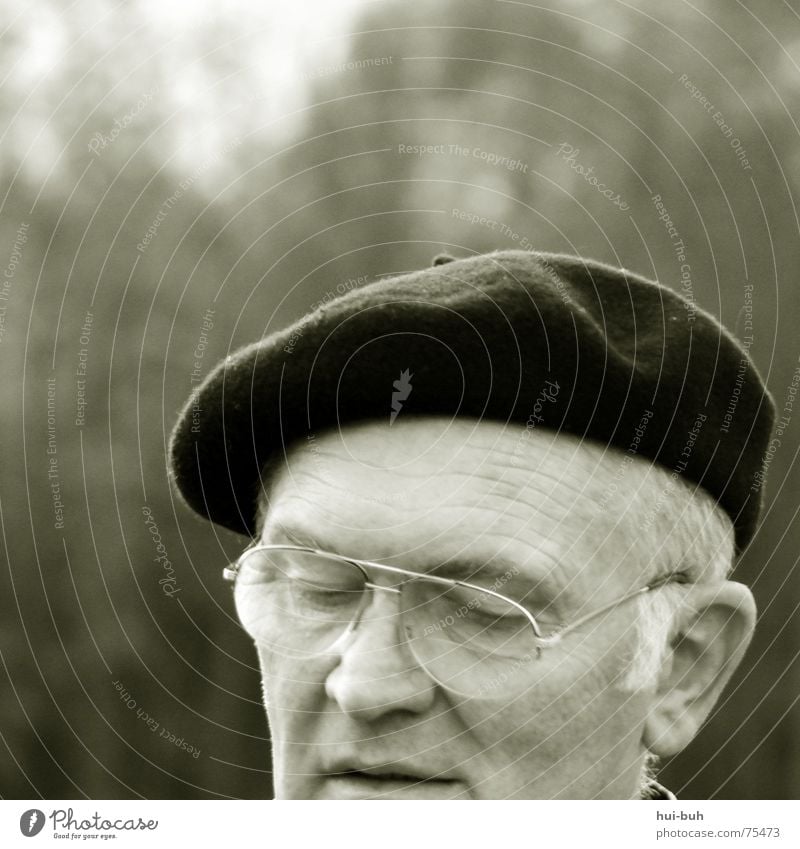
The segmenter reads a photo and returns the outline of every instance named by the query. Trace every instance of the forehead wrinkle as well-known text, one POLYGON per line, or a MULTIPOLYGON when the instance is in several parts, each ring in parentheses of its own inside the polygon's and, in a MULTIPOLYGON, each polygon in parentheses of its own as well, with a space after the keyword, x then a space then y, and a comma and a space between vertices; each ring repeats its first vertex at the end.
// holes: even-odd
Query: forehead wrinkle
POLYGON ((354 498, 335 500, 309 497, 309 493, 294 489, 284 492, 276 499, 265 524, 274 524, 282 519, 291 525, 301 520, 304 526, 315 526, 323 523, 344 532, 372 533, 394 531, 405 524, 397 521, 396 509, 392 506, 354 498), (362 520, 368 515, 372 522, 368 524, 362 520))
MULTIPOLYGON (((582 534, 601 517, 585 489, 578 488, 574 482, 538 469, 532 479, 522 470, 503 468, 504 478, 473 471, 466 472, 459 468, 446 470, 445 474, 455 483, 448 488, 450 495, 444 500, 424 486, 401 493, 413 497, 376 500, 355 488, 339 485, 336 476, 318 474, 311 463, 304 462, 295 470, 284 470, 278 489, 284 498, 298 499, 311 505, 316 505, 315 494, 321 496, 320 501, 327 504, 327 490, 346 494, 346 500, 333 502, 348 509, 334 512, 326 511, 327 515, 339 522, 346 521, 352 505, 361 514, 367 504, 374 518, 381 518, 386 525, 398 526, 397 514, 429 513, 425 495, 437 496, 434 505, 438 513, 448 513, 452 510, 467 510, 484 509, 528 524, 538 516, 558 527, 566 527, 582 534), (543 478, 550 484, 545 487, 536 486, 543 478), (484 484, 476 489, 473 485, 477 482, 484 484)), ((441 475, 416 470, 404 473, 404 477, 441 479, 441 475)), ((393 478, 398 472, 394 470, 389 473, 393 478)), ((339 456, 329 455, 340 462, 339 456)))
MULTIPOLYGON (((492 516, 492 522, 478 534, 464 535, 464 524, 474 527, 473 514, 486 509, 484 505, 470 505, 466 514, 459 505, 440 505, 436 517, 437 525, 417 526, 413 535, 384 509, 387 505, 376 505, 383 510, 387 528, 365 527, 353 517, 363 515, 363 509, 356 512, 330 510, 326 498, 319 502, 308 499, 304 493, 293 490, 284 494, 279 509, 271 513, 262 533, 266 540, 306 545, 359 559, 396 561, 395 565, 427 571, 432 559, 438 561, 462 560, 476 563, 483 558, 491 560, 499 555, 522 570, 520 579, 539 583, 552 599, 568 604, 580 597, 592 594, 599 580, 601 593, 610 576, 607 570, 587 569, 595 558, 596 548, 589 550, 582 544, 582 533, 547 534, 542 528, 563 527, 559 518, 550 518, 540 509, 517 519, 501 513, 492 516), (452 511, 456 511, 453 522, 446 521, 452 511), (530 526, 533 518, 539 519, 537 526, 530 526), (489 546, 489 542, 497 540, 501 544, 489 546)), ((426 519, 431 511, 424 511, 426 519)))
MULTIPOLYGON (((332 469, 318 471, 313 462, 288 463, 274 478, 269 499, 270 504, 278 500, 295 499, 316 505, 311 496, 317 495, 322 502, 331 498, 331 492, 346 496, 345 504, 358 503, 358 510, 363 510, 365 504, 377 508, 383 507, 396 511, 412 511, 412 501, 409 492, 399 488, 396 493, 387 495, 385 486, 380 487, 381 497, 375 497, 369 494, 368 488, 364 490, 346 481, 345 476, 337 476, 332 469)), ((346 460, 334 457, 338 461, 346 465, 346 460)))
POLYGON ((586 484, 588 480, 597 483, 596 490, 601 488, 595 475, 589 475, 574 465, 562 467, 558 473, 540 465, 527 468, 503 465, 495 462, 495 458, 488 457, 476 467, 466 471, 462 466, 447 466, 434 474, 430 471, 410 473, 413 477, 430 477, 443 473, 466 482, 483 481, 492 489, 500 489, 508 493, 507 497, 512 500, 529 491, 533 491, 536 495, 552 497, 562 488, 570 491, 565 495, 569 498, 575 495, 585 497, 588 503, 593 503, 593 494, 586 484))
POLYGON ((580 531, 588 525, 585 519, 577 517, 575 512, 568 513, 547 509, 552 506, 546 501, 530 504, 521 504, 519 500, 511 501, 495 494, 486 494, 480 501, 472 503, 452 502, 441 503, 437 511, 444 524, 463 532, 464 524, 478 534, 493 528, 511 539, 518 539, 522 542, 530 542, 531 535, 535 534, 537 542, 547 541, 561 546, 574 540, 576 530, 580 531))
POLYGON ((568 497, 572 494, 581 496, 592 502, 594 494, 593 490, 602 490, 602 485, 598 478, 603 477, 605 470, 596 466, 591 470, 580 468, 580 464, 576 462, 560 463, 557 469, 551 467, 558 461, 552 457, 553 462, 540 463, 524 468, 518 465, 509 467, 500 467, 497 481, 515 486, 522 492, 534 489, 541 495, 556 497, 564 489, 568 497), (601 475, 596 474, 599 468, 601 475))
MULTIPOLYGON (((591 574, 596 574, 605 584, 618 569, 624 570, 637 550, 631 527, 632 517, 627 511, 618 516, 612 511, 602 511, 583 493, 578 493, 579 500, 566 503, 551 497, 541 497, 529 488, 514 493, 512 500, 496 493, 485 493, 474 507, 494 507, 491 502, 496 498, 500 500, 491 527, 506 537, 551 554, 554 561, 560 563, 568 577, 568 583, 588 577, 587 567, 592 566, 591 574), (572 559, 581 563, 579 573, 569 564, 572 559)), ((447 512, 449 505, 443 504, 442 509, 447 512)), ((453 504, 452 509, 457 510, 459 505, 453 504)), ((486 535, 489 531, 481 531, 481 535, 486 535)))
POLYGON ((465 444, 491 456, 500 455, 509 459, 511 466, 515 466, 526 460, 535 463, 541 458, 550 458, 561 464, 567 459, 581 463, 596 465, 602 462, 610 451, 616 453, 615 448, 567 433, 545 429, 528 429, 521 426, 513 432, 506 425, 496 438, 491 438, 487 432, 477 429, 471 433, 469 439, 465 444), (509 444, 513 439, 513 448, 509 444))
MULTIPOLYGON (((515 552, 506 550, 509 539, 496 534, 483 534, 483 539, 499 536, 507 544, 484 551, 479 547, 471 550, 465 545, 452 546, 452 539, 434 558, 423 550, 419 551, 414 549, 404 552, 405 566, 415 567, 422 573, 448 573, 447 565, 459 565, 461 574, 452 573, 451 577, 469 581, 478 579, 481 574, 482 565, 489 568, 490 575, 498 575, 505 570, 515 569, 516 573, 508 580, 509 586, 518 585, 520 581, 528 581, 528 591, 544 590, 553 601, 569 596, 569 582, 564 582, 559 561, 546 550, 537 550, 534 557, 518 557, 515 552)), ((291 515, 272 518, 265 526, 264 534, 271 542, 280 544, 285 543, 318 549, 357 559, 366 559, 358 551, 342 551, 336 541, 293 519, 291 515)))
MULTIPOLYGON (((426 523, 426 527, 415 526, 413 535, 408 534, 408 524, 399 522, 387 512, 386 505, 377 505, 385 515, 375 517, 384 519, 385 527, 365 527, 353 518, 364 514, 362 508, 357 511, 330 509, 328 500, 310 501, 302 492, 290 491, 281 498, 281 509, 270 515, 264 531, 269 536, 273 529, 300 525, 303 539, 310 540, 320 524, 331 525, 324 537, 341 533, 340 541, 328 547, 335 551, 352 556, 366 556, 361 552, 350 548, 349 534, 391 532, 380 540, 386 547, 386 554, 397 554, 423 561, 437 551, 436 558, 448 559, 463 551, 466 556, 487 556, 497 553, 497 549, 486 550, 486 540, 501 540, 500 552, 515 547, 524 547, 525 552, 515 552, 515 561, 522 560, 543 566, 548 564, 548 571, 561 574, 560 589, 568 587, 577 577, 567 565, 571 559, 586 561, 591 559, 581 544, 582 535, 569 532, 554 534, 543 533, 540 526, 564 528, 563 517, 550 516, 538 506, 533 512, 509 517, 509 513, 494 512, 479 533, 464 537, 464 525, 475 526, 475 516, 488 508, 483 504, 449 504, 439 504, 434 524, 426 523), (300 510, 294 511, 293 502, 299 503, 300 510), (538 518, 538 528, 530 523, 538 518)), ((422 514, 428 518, 431 512, 426 510, 422 514)), ((509 503, 502 502, 502 507, 509 508, 509 503)))
MULTIPOLYGON (((563 502, 550 496, 543 497, 529 487, 521 489, 510 483, 471 473, 459 473, 452 477, 463 477, 467 484, 477 477, 492 487, 471 492, 467 486, 456 486, 448 500, 435 500, 433 506, 443 525, 449 525, 445 518, 455 511, 457 515, 482 510, 492 512, 492 518, 507 517, 526 526, 539 516, 549 525, 574 527, 579 531, 595 518, 588 510, 576 509, 575 502, 563 502)), ((424 493, 416 499, 399 499, 394 502, 377 501, 341 486, 313 472, 304 469, 291 483, 283 485, 276 494, 285 504, 297 500, 339 523, 349 520, 351 512, 362 516, 366 504, 373 518, 380 519, 388 526, 402 525, 406 520, 397 521, 397 514, 408 514, 409 520, 416 515, 430 515, 431 505, 425 502, 424 493), (325 489, 346 493, 347 499, 336 501, 332 510, 325 506, 331 503, 325 489), (315 486, 312 491, 302 485, 310 480, 315 486), (313 498, 317 491, 322 497, 318 499, 313 498)))
MULTIPOLYGON (((283 471, 283 481, 292 480, 299 499, 313 502, 312 493, 325 502, 327 492, 346 493, 346 499, 336 501, 347 509, 328 514, 336 521, 352 523, 353 510, 369 510, 370 516, 395 529, 420 513, 429 513, 431 499, 439 518, 448 502, 453 509, 486 509, 529 528, 536 517, 567 532, 558 532, 562 546, 568 537, 568 550, 579 548, 590 532, 603 531, 603 539, 593 545, 590 554, 623 523, 614 520, 613 511, 601 512, 591 497, 601 490, 605 455, 596 446, 555 433, 536 433, 536 442, 530 439, 524 452, 510 450, 511 434, 499 424, 482 422, 471 429, 467 440, 456 444, 456 450, 441 458, 427 449, 416 464, 407 460, 405 431, 412 431, 439 445, 451 446, 433 430, 426 432, 419 420, 391 434, 374 424, 355 433, 355 448, 366 446, 367 452, 377 457, 382 449, 390 461, 394 450, 401 450, 404 467, 387 468, 387 464, 361 463, 352 452, 345 453, 341 434, 324 434, 316 440, 313 451, 303 442, 292 453, 292 468, 283 471), (386 480, 420 481, 416 487, 399 486, 401 499, 371 498, 368 493, 380 488, 381 494, 387 490, 386 480), (362 474, 374 470, 378 476, 378 484, 370 475, 361 479, 364 488, 337 484, 349 470, 360 465, 362 474), (463 471, 475 454, 481 455, 470 471, 463 471), (312 464, 322 462, 328 474, 319 474, 312 464), (432 487, 425 486, 426 481, 438 484, 432 487), (311 493, 301 491, 312 485, 311 493)), ((514 537, 520 529, 512 527, 509 532, 514 537)))
POLYGON ((447 458, 443 457, 441 436, 436 437, 435 426, 418 421, 407 422, 393 433, 375 429, 376 425, 359 425, 349 436, 329 432, 316 439, 312 447, 301 442, 292 453, 306 466, 309 461, 323 462, 327 465, 357 466, 391 474, 403 479, 415 479, 441 473, 462 474, 461 468, 465 463, 488 471, 493 483, 517 472, 527 483, 527 475, 537 474, 554 482, 563 481, 578 491, 585 491, 587 482, 596 480, 596 470, 602 470, 604 456, 595 445, 553 432, 533 432, 523 451, 519 451, 519 437, 515 438, 514 450, 507 446, 512 437, 503 424, 491 422, 480 422, 478 427, 471 428, 464 441, 455 445, 447 458), (415 459, 427 461, 429 456, 439 461, 420 471, 408 460, 409 444, 405 434, 410 431, 411 435, 428 433, 428 439, 438 450, 427 449, 415 459), (347 442, 353 443, 380 459, 359 459, 348 449, 347 442), (384 462, 396 449, 403 459, 393 466, 384 462), (554 466, 558 468, 558 477, 548 470, 554 466), (471 457, 464 454, 479 454, 478 463, 471 457))
POLYGON ((428 519, 430 509, 413 515, 407 519, 398 518, 397 511, 384 504, 348 501, 343 510, 341 501, 309 498, 307 493, 294 489, 284 493, 271 509, 264 527, 264 534, 268 536, 274 528, 298 527, 306 539, 311 538, 315 529, 330 543, 329 550, 357 558, 368 559, 392 558, 398 556, 430 556, 432 545, 434 552, 445 547, 452 540, 447 527, 435 526, 428 520, 424 526, 414 523, 415 518, 428 519))
POLYGON ((459 487, 453 490, 453 496, 441 504, 442 508, 482 507, 527 523, 540 514, 550 524, 554 523, 583 531, 590 526, 596 529, 600 526, 607 528, 612 524, 611 517, 597 509, 595 502, 587 492, 566 486, 566 493, 555 477, 548 478, 557 485, 539 490, 533 481, 521 482, 506 480, 497 480, 469 472, 461 475, 467 479, 477 478, 488 482, 490 486, 480 491, 471 491, 466 487, 459 487))
MULTIPOLYGON (((541 512, 535 517, 523 517, 529 520, 517 525, 517 518, 508 519, 507 515, 501 516, 471 537, 465 548, 471 543, 479 549, 487 545, 488 541, 499 540, 501 545, 497 549, 509 557, 513 553, 518 562, 547 565, 548 570, 557 580, 560 591, 569 591, 594 575, 604 580, 609 577, 611 570, 601 548, 588 533, 589 528, 572 529, 567 522, 551 521, 541 512), (557 528, 555 533, 550 532, 553 527, 557 528)), ((465 522, 463 518, 460 524, 453 523, 450 529, 458 533, 465 522)))
POLYGON ((592 489, 601 489, 602 478, 612 473, 610 458, 605 452, 600 453, 596 446, 579 442, 561 445, 549 439, 546 445, 526 445, 524 451, 509 451, 496 442, 490 446, 478 445, 468 445, 481 453, 483 457, 477 468, 486 470, 499 480, 518 475, 526 485, 532 476, 548 480, 554 485, 564 484, 578 492, 591 494, 592 489))

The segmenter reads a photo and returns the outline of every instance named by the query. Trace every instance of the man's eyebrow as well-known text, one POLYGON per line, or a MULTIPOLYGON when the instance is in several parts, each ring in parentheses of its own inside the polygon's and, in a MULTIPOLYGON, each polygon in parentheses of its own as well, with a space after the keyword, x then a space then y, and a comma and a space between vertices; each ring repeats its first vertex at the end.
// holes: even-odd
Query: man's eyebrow
POLYGON ((454 557, 427 571, 436 575, 479 585, 505 595, 510 595, 520 601, 524 598, 530 600, 535 599, 539 602, 558 603, 565 595, 546 571, 538 570, 533 574, 524 571, 517 562, 506 557, 495 555, 486 559, 475 556, 463 557, 454 557))
POLYGON ((312 548, 336 554, 335 548, 325 544, 308 531, 279 523, 273 523, 267 522, 263 528, 262 537, 269 543, 279 544, 284 543, 307 548, 312 548))
MULTIPOLYGON (((497 587, 497 591, 502 593, 502 586, 517 579, 527 583, 529 592, 541 594, 552 600, 557 600, 563 593, 544 570, 533 576, 524 574, 519 564, 510 558, 495 554, 486 558, 477 555, 469 556, 463 554, 459 556, 438 559, 434 566, 431 560, 425 561, 419 574, 434 574, 438 576, 470 582, 482 577, 484 584, 487 578, 496 580, 504 579, 502 585, 497 587)), ((370 561, 357 552, 337 550, 336 546, 327 541, 318 538, 308 530, 293 526, 277 523, 265 526, 264 535, 276 544, 285 543, 315 549, 355 560, 370 561)))

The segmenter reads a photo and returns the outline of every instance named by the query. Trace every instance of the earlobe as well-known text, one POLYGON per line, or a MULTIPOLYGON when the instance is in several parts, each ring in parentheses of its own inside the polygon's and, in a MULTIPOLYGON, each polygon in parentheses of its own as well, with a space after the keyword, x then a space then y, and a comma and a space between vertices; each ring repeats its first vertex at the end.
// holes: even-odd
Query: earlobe
POLYGON ((756 610, 752 594, 746 586, 728 580, 721 584, 692 586, 688 604, 666 655, 650 711, 644 725, 642 744, 653 754, 664 757, 676 754, 690 742, 713 707, 733 672, 742 660, 755 626, 756 610))

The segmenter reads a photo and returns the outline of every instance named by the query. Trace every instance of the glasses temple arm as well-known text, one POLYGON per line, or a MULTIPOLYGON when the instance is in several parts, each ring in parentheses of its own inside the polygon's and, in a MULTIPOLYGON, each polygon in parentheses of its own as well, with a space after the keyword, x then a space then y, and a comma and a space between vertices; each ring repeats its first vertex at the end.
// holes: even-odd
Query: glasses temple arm
POLYGON ((642 587, 600 607, 573 621, 564 627, 550 634, 539 638, 547 642, 556 642, 564 635, 621 604, 636 597, 642 596, 653 590, 660 588, 669 583, 688 583, 684 574, 678 573, 661 578, 646 586, 642 587))

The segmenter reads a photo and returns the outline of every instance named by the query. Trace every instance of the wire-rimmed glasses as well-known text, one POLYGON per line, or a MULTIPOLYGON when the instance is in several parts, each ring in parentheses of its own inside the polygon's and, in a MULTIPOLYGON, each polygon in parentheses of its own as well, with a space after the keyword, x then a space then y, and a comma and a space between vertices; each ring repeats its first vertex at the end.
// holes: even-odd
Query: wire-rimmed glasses
POLYGON ((668 575, 604 605, 545 635, 532 612, 519 602, 487 586, 340 555, 304 546, 259 544, 248 548, 234 564, 224 570, 224 577, 235 584, 237 610, 244 629, 263 650, 301 661, 341 650, 361 620, 375 591, 397 593, 402 636, 417 662, 438 685, 467 698, 500 696, 527 685, 523 670, 568 633, 625 602, 673 581, 683 581, 682 574, 668 575), (382 576, 392 581, 390 585, 376 583, 372 578, 382 576))

